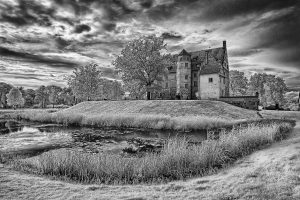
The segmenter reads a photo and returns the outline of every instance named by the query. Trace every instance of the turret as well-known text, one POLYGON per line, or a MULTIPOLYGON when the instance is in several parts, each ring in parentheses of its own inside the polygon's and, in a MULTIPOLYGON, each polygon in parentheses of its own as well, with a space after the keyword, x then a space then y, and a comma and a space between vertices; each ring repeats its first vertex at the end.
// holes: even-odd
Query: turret
POLYGON ((177 87, 176 91, 177 95, 180 95, 182 99, 190 99, 191 97, 191 55, 184 49, 183 49, 178 56, 177 64, 176 77, 177 83, 177 87))

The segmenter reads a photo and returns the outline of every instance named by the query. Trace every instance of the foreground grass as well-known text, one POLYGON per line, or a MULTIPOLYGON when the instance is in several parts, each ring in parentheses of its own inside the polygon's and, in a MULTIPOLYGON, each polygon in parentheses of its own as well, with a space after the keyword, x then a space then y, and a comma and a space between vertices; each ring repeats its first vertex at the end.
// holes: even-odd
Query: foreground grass
POLYGON ((36 157, 16 160, 12 163, 16 169, 39 174, 50 175, 82 182, 88 182, 112 184, 134 184, 139 183, 162 182, 173 180, 184 179, 194 176, 201 176, 210 173, 235 160, 254 151, 264 145, 286 138, 293 126, 290 122, 284 121, 266 125, 249 125, 247 128, 235 129, 229 132, 222 132, 218 140, 209 140, 205 141, 200 145, 189 145, 187 138, 177 138, 167 141, 160 154, 148 154, 139 158, 126 158, 118 155, 102 154, 94 155, 86 154, 69 150, 57 150, 44 153, 36 157))

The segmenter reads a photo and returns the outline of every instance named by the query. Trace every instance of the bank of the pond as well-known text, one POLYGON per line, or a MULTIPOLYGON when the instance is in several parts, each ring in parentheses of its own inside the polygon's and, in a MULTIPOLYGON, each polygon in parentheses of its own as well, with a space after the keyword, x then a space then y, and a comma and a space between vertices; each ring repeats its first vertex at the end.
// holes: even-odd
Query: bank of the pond
POLYGON ((226 103, 217 101, 156 101, 108 101, 84 102, 67 109, 52 113, 32 110, 18 113, 20 118, 47 123, 59 123, 67 125, 95 126, 102 127, 122 127, 158 129, 183 130, 196 130, 214 128, 234 125, 234 124, 250 120, 255 120, 260 119, 255 111, 245 109, 230 105, 226 103))
POLYGON ((181 138, 170 139, 165 144, 160 154, 151 153, 139 158, 128 158, 117 155, 105 154, 90 155, 74 151, 64 150, 58 150, 47 152, 35 157, 15 160, 12 163, 15 169, 38 174, 48 175, 71 180, 87 183, 87 182, 113 184, 129 184, 159 182, 164 182, 173 180, 184 179, 195 176, 201 176, 217 170, 243 156, 247 155, 263 146, 288 137, 293 125, 290 121, 276 121, 278 122, 265 125, 261 124, 254 125, 221 133, 218 140, 208 140, 199 145, 189 145, 187 139, 181 138))

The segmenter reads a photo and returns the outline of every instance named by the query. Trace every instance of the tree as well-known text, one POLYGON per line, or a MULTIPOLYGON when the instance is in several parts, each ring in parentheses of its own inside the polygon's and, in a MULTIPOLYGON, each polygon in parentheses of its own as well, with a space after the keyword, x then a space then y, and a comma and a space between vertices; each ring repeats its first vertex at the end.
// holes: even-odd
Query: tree
POLYGON ((121 77, 124 83, 132 82, 134 81, 142 87, 146 87, 147 93, 147 99, 150 100, 150 92, 151 88, 156 81, 161 81, 163 76, 166 72, 167 67, 172 66, 172 56, 169 54, 162 55, 161 51, 166 49, 163 38, 152 35, 150 36, 141 37, 137 39, 130 41, 121 52, 121 56, 120 54, 113 63, 117 70, 121 75, 121 77))
POLYGON ((274 75, 263 73, 256 73, 250 77, 249 85, 248 94, 253 95, 257 92, 259 93, 260 100, 261 106, 262 104, 265 108, 267 105, 274 104, 283 105, 285 100, 284 97, 285 92, 286 94, 287 88, 287 87, 284 80, 281 78, 274 75))
POLYGON ((71 88, 74 94, 77 99, 90 101, 91 100, 95 100, 99 98, 102 94, 101 79, 101 72, 98 68, 97 70, 98 65, 96 64, 89 64, 85 66, 76 67, 73 72, 73 74, 69 77, 68 82, 68 84, 71 88))
POLYGON ((28 89, 26 90, 25 91, 25 95, 23 95, 25 100, 25 102, 24 106, 26 107, 30 107, 34 105, 35 93, 36 92, 32 89, 28 89))
POLYGON ((48 86, 47 85, 47 89, 49 94, 49 101, 53 106, 54 109, 54 105, 58 103, 59 97, 59 95, 62 90, 62 88, 58 86, 52 85, 48 86))
POLYGON ((230 95, 233 96, 239 96, 246 95, 248 87, 248 79, 244 76, 244 72, 241 72, 237 70, 230 70, 229 74, 230 76, 230 95))
POLYGON ((20 92, 18 88, 12 88, 6 96, 7 96, 7 103, 8 105, 13 107, 14 109, 18 106, 23 106, 25 102, 24 98, 22 97, 22 93, 20 92))
POLYGON ((6 83, 2 82, 0 82, 0 106, 4 108, 7 108, 8 104, 7 106, 7 99, 6 94, 10 93, 9 92, 13 87, 10 85, 6 83))
POLYGON ((146 86, 136 81, 128 81, 124 82, 124 90, 130 93, 129 96, 133 99, 144 99, 144 97, 147 91, 146 90, 146 86))
POLYGON ((102 78, 101 80, 101 84, 103 88, 103 93, 102 97, 105 99, 117 100, 121 99, 123 94, 124 94, 122 86, 118 81, 109 80, 105 78, 102 78))
POLYGON ((66 87, 64 88, 63 88, 61 93, 59 94, 59 98, 62 103, 66 105, 74 105, 75 101, 75 97, 73 93, 71 88, 70 87, 66 87))
POLYGON ((46 108, 48 101, 49 96, 48 92, 49 92, 47 88, 43 85, 39 87, 36 91, 35 101, 37 101, 40 105, 41 108, 46 108))

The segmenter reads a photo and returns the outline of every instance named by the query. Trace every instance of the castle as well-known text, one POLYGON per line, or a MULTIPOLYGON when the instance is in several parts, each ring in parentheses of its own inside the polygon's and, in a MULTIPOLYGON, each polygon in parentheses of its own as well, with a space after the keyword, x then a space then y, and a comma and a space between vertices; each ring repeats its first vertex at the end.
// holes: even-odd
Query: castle
POLYGON ((218 48, 209 49, 191 52, 188 52, 184 49, 177 55, 174 56, 177 57, 177 62, 176 66, 169 67, 167 76, 162 83, 162 87, 167 90, 169 90, 170 97, 168 98, 175 99, 218 99, 221 97, 225 97, 229 96, 229 68, 227 52, 226 41, 223 41, 223 46, 218 48))

